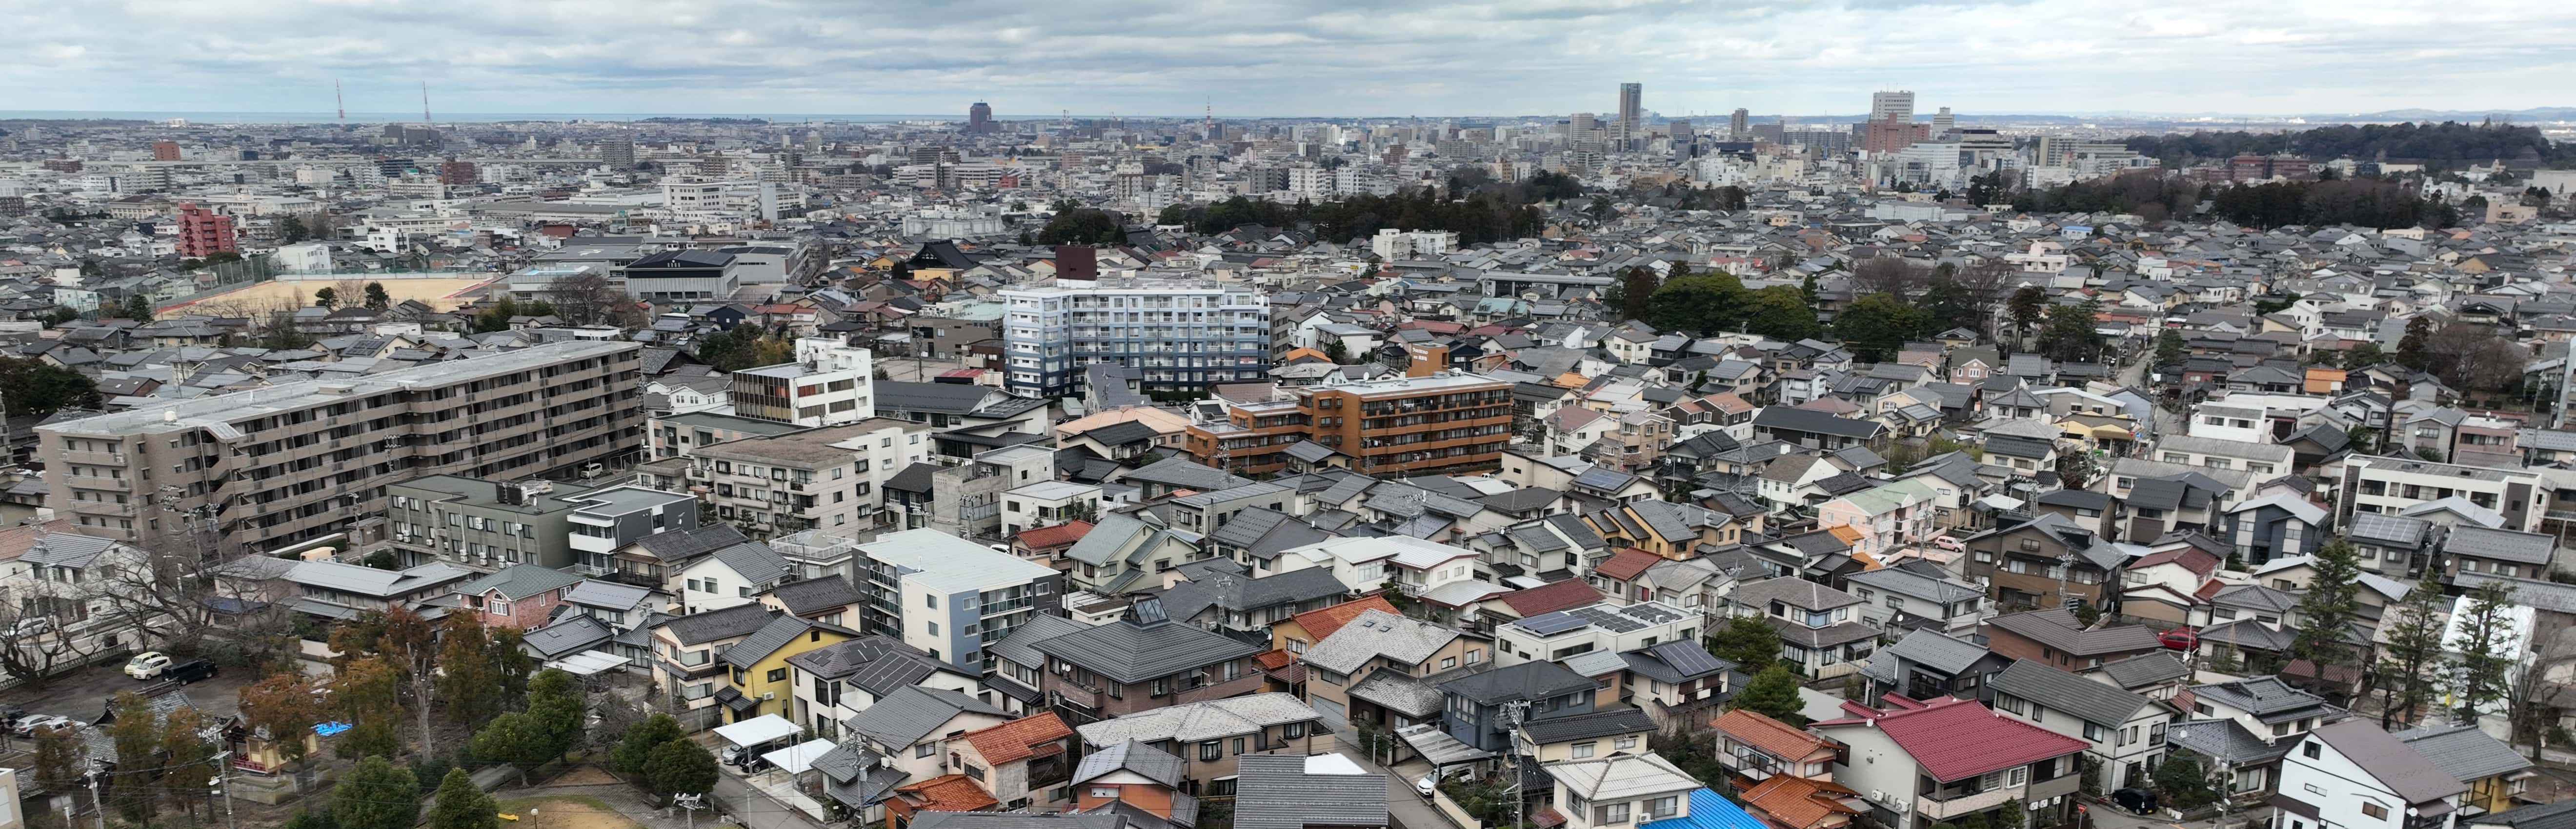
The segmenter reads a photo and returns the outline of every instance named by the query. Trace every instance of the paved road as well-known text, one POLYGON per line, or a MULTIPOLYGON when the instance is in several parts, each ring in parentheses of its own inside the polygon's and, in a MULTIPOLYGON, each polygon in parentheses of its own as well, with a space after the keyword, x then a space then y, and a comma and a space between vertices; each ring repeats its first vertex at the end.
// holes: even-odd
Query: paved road
POLYGON ((1365 771, 1386 775, 1387 781, 1387 803, 1393 829, 1462 829, 1415 791, 1413 780, 1429 772, 1428 764, 1419 762, 1400 764, 1400 770, 1391 770, 1360 756, 1360 752, 1347 749, 1337 753, 1358 763, 1365 771))
POLYGON ((777 800, 749 785, 727 768, 721 772, 714 792, 718 800, 724 803, 735 822, 747 829, 818 829, 819 825, 794 808, 777 800))
MULTIPOLYGON (((32 713, 55 714, 86 722, 96 720, 116 693, 140 688, 153 683, 133 679, 121 674, 122 661, 93 667, 55 678, 42 689, 21 686, 0 694, 0 701, 21 707, 32 713)), ((255 668, 223 667, 216 677, 183 686, 191 706, 218 716, 230 716, 238 712, 238 689, 257 680, 255 668)))
POLYGON ((2179 822, 2166 819, 2163 815, 2141 816, 2130 814, 2109 803, 2092 803, 2088 812, 2091 819, 2091 829, 2219 829, 2223 827, 2263 826, 2268 823, 2271 807, 2266 806, 2230 814, 2223 817, 2197 821, 2179 822))

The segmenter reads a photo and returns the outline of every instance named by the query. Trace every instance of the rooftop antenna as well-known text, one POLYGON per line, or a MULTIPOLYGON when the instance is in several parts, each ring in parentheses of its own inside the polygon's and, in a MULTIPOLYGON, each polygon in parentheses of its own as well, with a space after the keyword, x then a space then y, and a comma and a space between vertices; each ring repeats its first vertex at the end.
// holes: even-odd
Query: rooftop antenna
POLYGON ((434 120, 431 116, 429 105, 429 100, 425 80, 421 84, 423 104, 424 123, 434 126, 434 120))
POLYGON ((346 120, 344 95, 341 87, 341 83, 336 77, 334 82, 335 90, 335 106, 338 120, 345 125, 346 120))

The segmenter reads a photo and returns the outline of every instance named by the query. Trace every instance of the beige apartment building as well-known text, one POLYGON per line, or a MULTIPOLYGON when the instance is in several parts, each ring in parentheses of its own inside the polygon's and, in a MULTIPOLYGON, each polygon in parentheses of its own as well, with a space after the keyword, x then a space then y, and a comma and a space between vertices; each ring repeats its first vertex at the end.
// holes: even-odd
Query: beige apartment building
POLYGON ((344 379, 289 382, 274 387, 170 402, 40 426, 39 456, 48 470, 47 506, 72 519, 75 531, 163 550, 221 541, 206 556, 266 551, 345 532, 356 547, 381 542, 386 536, 382 501, 386 484, 428 475, 451 474, 501 481, 571 470, 637 450, 643 438, 638 344, 573 341, 344 379))

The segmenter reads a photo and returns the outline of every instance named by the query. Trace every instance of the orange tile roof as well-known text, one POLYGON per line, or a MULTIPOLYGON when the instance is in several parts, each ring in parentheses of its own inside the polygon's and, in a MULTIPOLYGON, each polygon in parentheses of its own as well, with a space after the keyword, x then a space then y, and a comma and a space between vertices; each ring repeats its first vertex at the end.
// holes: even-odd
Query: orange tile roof
POLYGON ((1824 746, 1834 743, 1826 738, 1800 730, 1765 715, 1747 710, 1736 710, 1727 712, 1711 721, 1711 726, 1740 742, 1785 760, 1796 761, 1824 746))
POLYGON ((997 764, 1015 761, 1041 753, 1036 747, 1066 739, 1074 733, 1056 713, 1050 711, 966 733, 963 737, 987 762, 997 764))
POLYGON ((1094 523, 1086 521, 1076 521, 1065 524, 1022 531, 1017 538, 1032 548, 1045 548, 1072 544, 1079 540, 1093 528, 1094 523))
POLYGON ((970 778, 962 774, 950 774, 912 785, 899 787, 896 791, 915 804, 915 809, 921 811, 965 812, 989 809, 999 805, 999 801, 970 778))
POLYGON ((1769 819, 1775 825, 1802 829, 1816 824, 1837 813, 1857 815, 1858 811, 1840 802, 1838 798, 1858 796, 1853 790, 1835 783, 1776 773, 1743 794, 1747 805, 1769 819))
POLYGON ((1295 663, 1297 657, 1283 649, 1275 649, 1255 656, 1256 663, 1266 670, 1275 670, 1295 663))
POLYGON ((1837 539, 1847 544, 1858 544, 1865 536, 1864 532, 1850 525, 1838 525, 1828 528, 1827 532, 1837 539))
POLYGON ((1319 643, 1366 610, 1375 609, 1397 615, 1403 614, 1382 596, 1372 595, 1364 598, 1294 615, 1293 620, 1319 643))
POLYGON ((1594 568, 1596 572, 1606 577, 1622 581, 1630 580, 1642 574, 1647 568, 1664 559, 1652 553, 1635 547, 1623 547, 1614 552, 1612 556, 1594 568))

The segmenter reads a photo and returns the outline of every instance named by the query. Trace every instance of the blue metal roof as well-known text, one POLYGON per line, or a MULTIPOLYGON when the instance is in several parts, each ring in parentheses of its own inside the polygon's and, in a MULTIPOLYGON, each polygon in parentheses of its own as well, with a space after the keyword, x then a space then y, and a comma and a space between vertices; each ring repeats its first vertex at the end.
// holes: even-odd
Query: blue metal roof
POLYGON ((1639 829, 1768 829, 1767 825, 1711 789, 1703 787, 1688 793, 1688 814, 1682 817, 1639 824, 1639 829))

